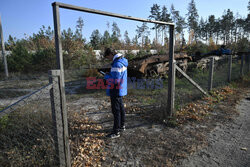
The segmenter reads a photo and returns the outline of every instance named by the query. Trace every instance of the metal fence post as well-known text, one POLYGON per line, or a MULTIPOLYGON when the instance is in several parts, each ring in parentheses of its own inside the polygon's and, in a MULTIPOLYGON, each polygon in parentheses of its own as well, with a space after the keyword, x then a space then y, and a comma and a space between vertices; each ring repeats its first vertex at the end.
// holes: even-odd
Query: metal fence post
POLYGON ((230 84, 231 80, 232 68, 232 55, 229 55, 228 60, 228 81, 230 84))
POLYGON ((211 91, 212 89, 213 84, 213 80, 214 66, 214 58, 213 56, 210 60, 209 71, 209 78, 208 87, 208 91, 211 91))
POLYGON ((175 73, 174 56, 174 25, 170 25, 170 29, 169 33, 170 37, 169 52, 169 64, 168 81, 168 93, 167 110, 167 114, 170 118, 173 115, 174 109, 175 88, 175 73))
POLYGON ((71 166, 70 157, 70 149, 68 144, 69 142, 68 128, 67 115, 66 102, 65 91, 64 74, 63 59, 62 46, 61 39, 60 22, 59 7, 57 2, 56 2, 52 4, 53 10, 54 29, 55 33, 55 43, 57 62, 57 66, 59 70, 60 68, 60 80, 59 84, 60 88, 61 106, 62 112, 63 121, 64 131, 65 152, 66 156, 66 166, 69 167, 71 166))
POLYGON ((63 135, 63 121, 61 109, 61 104, 60 95, 59 84, 60 70, 52 70, 50 71, 49 72, 49 81, 52 85, 52 87, 50 91, 51 102, 52 116, 53 124, 54 130, 53 128, 54 133, 53 137, 54 137, 55 146, 56 150, 57 158, 56 156, 57 161, 59 164, 59 166, 65 166, 66 163, 65 154, 63 135))
POLYGON ((250 70, 250 54, 249 53, 245 56, 247 56, 248 66, 248 73, 250 70))
POLYGON ((241 56, 241 62, 240 73, 240 77, 243 77, 244 71, 244 59, 245 55, 243 53, 241 56))
POLYGON ((246 56, 247 72, 249 72, 250 70, 250 57, 249 53, 250 52, 246 53, 245 57, 246 56))
POLYGON ((8 73, 8 68, 6 56, 5 52, 5 48, 3 36, 3 33, 1 19, 1 15, 0 18, 0 30, 1 42, 2 54, 4 66, 6 79, 7 77, 8 79, 9 74, 8 73))

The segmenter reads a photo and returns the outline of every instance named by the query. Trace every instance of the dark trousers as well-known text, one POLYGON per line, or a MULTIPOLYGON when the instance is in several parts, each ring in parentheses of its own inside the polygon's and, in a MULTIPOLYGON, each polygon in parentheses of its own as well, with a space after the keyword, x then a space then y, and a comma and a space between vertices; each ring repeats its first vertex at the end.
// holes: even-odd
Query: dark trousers
POLYGON ((114 117, 114 121, 113 130, 116 134, 123 125, 124 127, 125 119, 125 111, 123 102, 122 97, 123 96, 111 96, 111 104, 112 112, 114 117))

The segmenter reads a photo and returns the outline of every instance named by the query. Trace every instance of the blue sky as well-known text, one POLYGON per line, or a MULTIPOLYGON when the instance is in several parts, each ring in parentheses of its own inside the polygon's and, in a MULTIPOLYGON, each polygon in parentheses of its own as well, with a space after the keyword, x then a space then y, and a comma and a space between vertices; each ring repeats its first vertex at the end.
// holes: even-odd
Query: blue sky
MULTIPOLYGON (((16 37, 19 39, 24 37, 24 34, 31 35, 34 33, 38 32, 42 25, 53 27, 52 12, 52 8, 51 4, 55 0, 0 0, 0 13, 3 26, 4 40, 6 41, 9 35, 16 37)), ((150 15, 150 8, 155 2, 161 6, 166 5, 169 11, 171 4, 174 4, 175 8, 180 11, 181 15, 184 16, 187 12, 188 3, 192 0, 61 0, 57 2, 61 2, 79 6, 106 11, 135 17, 146 18, 150 15)), ((75 30, 76 22, 79 17, 82 17, 84 21, 83 35, 88 39, 94 29, 99 29, 102 34, 107 28, 106 24, 110 21, 110 26, 113 21, 117 22, 123 36, 125 30, 128 30, 130 37, 134 37, 136 26, 141 24, 140 22, 130 21, 102 16, 63 9, 60 9, 61 23, 62 29, 70 28, 75 30)), ((210 15, 215 15, 217 17, 221 16, 226 9, 231 9, 234 13, 238 13, 242 16, 247 16, 247 6, 248 0, 195 0, 199 16, 206 18, 210 15)), ((150 34, 154 35, 153 30, 150 34)))

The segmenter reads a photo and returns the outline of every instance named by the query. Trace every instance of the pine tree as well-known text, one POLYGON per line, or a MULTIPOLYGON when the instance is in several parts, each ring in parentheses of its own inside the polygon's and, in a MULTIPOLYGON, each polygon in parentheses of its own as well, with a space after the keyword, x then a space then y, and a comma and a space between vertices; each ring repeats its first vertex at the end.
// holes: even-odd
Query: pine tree
POLYGON ((221 21, 222 27, 221 25, 222 34, 223 36, 221 38, 224 42, 225 45, 229 43, 230 39, 231 36, 232 38, 232 32, 234 24, 234 19, 233 12, 229 9, 226 11, 224 11, 224 15, 223 13, 221 21))
POLYGON ((236 13, 235 19, 234 34, 234 42, 238 42, 237 41, 240 37, 241 39, 241 35, 244 29, 243 30, 244 24, 244 19, 242 19, 240 15, 238 14, 240 13, 236 13))
POLYGON ((134 35, 136 36, 132 39, 132 43, 135 49, 137 49, 138 43, 138 35, 134 35))
POLYGON ((77 21, 76 29, 76 33, 74 34, 76 34, 76 38, 80 40, 82 40, 82 34, 84 23, 83 19, 81 18, 83 17, 79 17, 77 21))
POLYGON ((171 18, 175 24, 177 22, 179 15, 179 11, 176 11, 173 4, 171 4, 170 12, 171 16, 171 18))
MULTIPOLYGON (((177 33, 181 35, 182 40, 183 42, 184 34, 184 30, 186 26, 185 20, 181 15, 180 17, 179 11, 175 10, 174 6, 172 3, 170 10, 171 18, 174 22, 176 24, 175 28, 176 32, 177 33)), ((185 43, 182 43, 182 47, 183 45, 185 43)))
POLYGON ((195 40, 197 40, 198 23, 199 16, 198 13, 194 0, 190 0, 192 1, 189 3, 187 16, 188 21, 189 33, 192 29, 194 33, 195 40))
POLYGON ((103 35, 101 41, 102 41, 102 45, 105 47, 110 47, 110 46, 112 42, 112 40, 108 31, 106 30, 103 35))
POLYGON ((72 39, 74 38, 74 34, 72 30, 71 29, 71 28, 66 29, 68 30, 63 30, 62 33, 62 37, 61 35, 62 41, 62 47, 64 51, 67 51, 70 56, 71 56, 71 55, 74 51, 74 41, 72 39))
MULTIPOLYGON (((152 14, 148 16, 150 17, 148 18, 156 20, 160 20, 161 13, 160 10, 160 6, 157 4, 153 4, 153 7, 152 5, 150 12, 152 14)), ((155 38, 157 44, 158 41, 158 31, 159 25, 157 24, 156 23, 154 28, 151 28, 155 30, 155 38)))
POLYGON ((200 38, 198 39, 205 40, 207 42, 208 37, 207 33, 208 35, 207 30, 207 22, 205 21, 204 20, 202 16, 199 23, 199 29, 198 27, 197 36, 200 38))
POLYGON ((97 29, 93 31, 90 37, 90 41, 91 45, 94 49, 100 49, 101 37, 102 39, 100 32, 99 34, 99 30, 97 29))
POLYGON ((215 30, 216 42, 216 46, 218 43, 219 37, 221 34, 221 22, 220 18, 219 18, 215 20, 215 30))
POLYGON ((112 27, 112 32, 111 39, 112 37, 112 42, 115 43, 119 42, 119 38, 121 37, 120 30, 116 22, 113 22, 112 27))
MULTIPOLYGON (((160 21, 167 22, 172 22, 172 19, 170 18, 170 14, 169 14, 167 9, 165 5, 162 7, 160 18, 160 21)), ((161 25, 162 37, 162 44, 165 45, 164 42, 165 44, 164 38, 165 40, 166 33, 166 29, 167 31, 168 26, 164 25, 161 25)))
POLYGON ((248 13, 249 11, 247 18, 246 17, 245 22, 244 31, 246 32, 247 36, 246 36, 249 40, 250 28, 250 0, 249 0, 247 8, 248 8, 248 13))
POLYGON ((145 39, 144 41, 145 36, 149 36, 150 35, 149 26, 148 28, 147 23, 143 22, 142 26, 137 26, 136 33, 137 31, 138 37, 139 39, 140 37, 142 41, 141 44, 143 48, 145 41, 144 43, 145 39))
POLYGON ((215 16, 214 15, 210 15, 208 18, 208 32, 209 38, 212 38, 213 40, 215 29, 215 16))
POLYGON ((126 46, 130 46, 130 42, 131 43, 129 36, 128 35, 127 29, 124 34, 124 39, 126 46))
POLYGON ((13 50, 15 46, 17 41, 16 42, 16 38, 13 38, 10 34, 6 45, 6 50, 13 50))
POLYGON ((248 12, 250 13, 250 0, 249 0, 247 8, 248 8, 248 12))

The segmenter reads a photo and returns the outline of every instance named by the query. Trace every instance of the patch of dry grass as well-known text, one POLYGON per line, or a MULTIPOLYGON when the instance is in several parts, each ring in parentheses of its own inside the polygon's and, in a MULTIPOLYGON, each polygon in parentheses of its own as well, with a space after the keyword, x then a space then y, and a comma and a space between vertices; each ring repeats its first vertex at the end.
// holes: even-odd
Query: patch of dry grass
POLYGON ((1 137, 0 146, 0 166, 52 166, 56 164, 55 157, 56 156, 55 151, 53 138, 52 119, 50 112, 50 110, 47 110, 48 108, 41 107, 41 103, 34 102, 31 104, 27 104, 16 109, 10 113, 5 115, 0 118, 0 139, 1 137))

